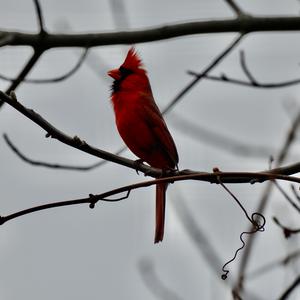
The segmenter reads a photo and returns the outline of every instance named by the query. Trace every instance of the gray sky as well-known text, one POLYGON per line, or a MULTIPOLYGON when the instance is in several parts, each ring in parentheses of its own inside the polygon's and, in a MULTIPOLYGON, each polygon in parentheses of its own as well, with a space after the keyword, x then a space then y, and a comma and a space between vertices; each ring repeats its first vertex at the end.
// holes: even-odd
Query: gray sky
MULTIPOLYGON (((230 259, 240 245, 239 234, 249 225, 237 205, 219 186, 194 181, 172 184, 168 190, 168 201, 165 238, 162 244, 153 245, 154 223, 154 187, 132 192, 128 200, 117 203, 98 203, 93 211, 86 205, 48 210, 16 219, 0 227, 0 298, 6 300, 29 299, 73 299, 156 299, 144 282, 140 272, 141 262, 150 261, 161 283, 178 295, 178 299, 230 299, 230 291, 220 280, 221 270, 216 274, 203 252, 199 251, 183 225, 177 210, 182 200, 199 227, 206 235, 223 264, 230 259)), ((281 146, 292 119, 299 106, 299 85, 283 89, 259 90, 203 80, 165 117, 177 145, 181 169, 190 168, 196 170, 210 171, 216 166, 225 171, 256 171, 268 168, 268 155, 261 157, 245 156, 213 144, 179 125, 179 118, 252 146, 272 148, 275 154, 281 146)), ((119 66, 128 48, 123 46, 106 46, 92 49, 86 64, 69 80, 56 84, 41 85, 23 84, 17 91, 18 99, 28 107, 33 108, 55 126, 70 135, 77 135, 96 147, 113 152, 124 145, 115 128, 113 112, 109 100, 111 81, 105 76, 108 69, 119 66)), ((50 202, 86 197, 90 193, 100 193, 120 186, 145 180, 144 176, 112 163, 90 172, 61 171, 29 166, 14 155, 4 142, 0 140, 1 164, 1 201, 0 214, 4 215, 32 206, 50 202)), ((148 71, 154 95, 159 107, 164 108, 191 78, 186 74, 187 70, 200 71, 231 42, 235 34, 215 34, 181 38, 137 45, 137 49, 148 71)), ((212 73, 216 75, 222 73, 239 78, 245 78, 239 66, 239 49, 245 49, 249 67, 261 82, 280 81, 299 77, 299 33, 261 33, 249 35, 212 73)), ((231 17, 232 13, 223 1, 188 0, 144 1, 125 1, 129 29, 182 21, 231 17)), ((98 160, 51 139, 44 139, 45 132, 7 105, 1 110, 0 127, 25 154, 37 160, 85 166, 98 160)), ((66 31, 82 32, 115 30, 116 26, 109 1, 81 0, 45 1, 41 3, 49 32, 56 32, 68 24, 66 31)), ((296 238, 286 241, 271 219, 274 214, 293 227, 299 226, 298 217, 281 196, 275 192, 266 215, 267 223, 266 231, 259 235, 250 266, 252 270, 287 253, 298 246, 296 238)), ((37 30, 33 1, 1 0, 0 25, 2 29, 31 32, 37 30)), ((29 78, 47 78, 62 74, 75 64, 80 52, 77 48, 48 51, 30 74, 29 78)), ((270 274, 249 281, 249 290, 262 299, 275 299, 298 273, 298 263, 291 269, 279 269, 270 274)), ((299 1, 259 0, 243 1, 243 8, 250 13, 262 15, 297 15, 300 10, 299 1)), ((30 53, 30 49, 5 47, 0 50, 0 73, 12 76, 16 74, 30 53)), ((232 189, 250 212, 256 207, 263 185, 232 185, 232 189)), ((233 280, 238 264, 236 260, 229 266, 233 280)), ((293 161, 297 158, 299 142, 292 147, 293 161)), ((7 82, 0 81, 1 91, 7 87, 7 82)), ((127 151, 122 154, 131 159, 135 156, 127 151)))

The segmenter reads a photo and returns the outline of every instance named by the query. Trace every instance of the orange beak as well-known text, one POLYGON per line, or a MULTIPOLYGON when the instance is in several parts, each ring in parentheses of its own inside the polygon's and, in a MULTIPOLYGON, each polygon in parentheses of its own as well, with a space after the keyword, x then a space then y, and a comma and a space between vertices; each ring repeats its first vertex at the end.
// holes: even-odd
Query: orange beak
POLYGON ((119 69, 112 69, 114 70, 110 70, 107 74, 111 77, 116 80, 120 79, 121 76, 120 73, 119 69))

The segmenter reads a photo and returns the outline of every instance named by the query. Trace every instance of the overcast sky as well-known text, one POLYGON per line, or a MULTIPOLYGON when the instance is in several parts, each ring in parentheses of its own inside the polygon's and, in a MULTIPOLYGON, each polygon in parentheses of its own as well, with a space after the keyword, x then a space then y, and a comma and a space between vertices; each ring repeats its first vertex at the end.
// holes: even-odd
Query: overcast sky
MULTIPOLYGON (((168 191, 165 238, 159 245, 153 245, 154 225, 154 187, 133 191, 127 200, 116 203, 98 203, 93 211, 85 205, 48 210, 18 218, 0 227, 0 298, 4 300, 117 299, 161 299, 152 293, 151 283, 159 293, 153 274, 158 277, 158 282, 170 290, 172 299, 230 299, 230 288, 220 280, 222 264, 229 260, 240 245, 239 234, 250 225, 239 208, 220 186, 196 182, 184 182, 171 185, 168 191), (196 244, 182 221, 184 207, 208 240, 196 244), (212 255, 207 245, 213 248, 217 257, 212 264, 212 255)), ((267 169, 269 156, 277 154, 299 106, 299 86, 268 90, 248 88, 204 80, 187 94, 165 118, 175 140, 180 158, 179 167, 210 172, 215 166, 225 171, 257 171, 267 169), (259 155, 242 153, 213 137, 211 132, 266 151, 259 155)), ((74 76, 61 83, 36 85, 24 83, 16 91, 19 101, 38 112, 52 124, 69 135, 77 135, 98 148, 114 152, 124 145, 115 128, 113 113, 109 98, 111 81, 106 74, 108 70, 121 64, 129 46, 116 46, 92 48, 86 62, 74 76)), ((232 12, 223 0, 123 1, 126 15, 113 15, 111 1, 81 0, 75 1, 65 0, 41 1, 47 30, 51 32, 94 32, 111 31, 117 28, 135 29, 168 23, 232 17, 232 12)), ((1 186, 0 216, 40 204, 84 197, 91 193, 96 194, 121 186, 145 180, 144 176, 124 167, 111 163, 90 172, 63 171, 31 166, 20 160, 8 147, 0 138, 1 164, 0 172, 1 186)), ((148 72, 157 104, 163 109, 191 79, 186 70, 201 71, 235 38, 235 34, 213 34, 180 38, 136 45, 148 72)), ((298 33, 273 33, 250 34, 213 72, 214 76, 224 73, 231 77, 246 79, 239 64, 239 50, 245 50, 248 66, 260 82, 275 82, 299 77, 300 46, 298 33)), ((0 127, 23 153, 36 160, 82 166, 97 162, 95 158, 51 139, 45 139, 45 132, 6 104, 1 110, 0 127)), ((286 241, 270 218, 275 215, 288 226, 299 227, 299 218, 280 195, 274 193, 265 216, 267 220, 266 231, 259 234, 250 262, 249 271, 287 254, 299 246, 296 238, 286 241)), ((0 29, 36 32, 37 26, 33 1, 1 0, 0 29)), ((279 269, 249 281, 248 290, 259 299, 275 299, 297 275, 298 266, 295 262, 293 268, 279 269)), ((30 74, 29 78, 47 78, 63 74, 73 66, 81 53, 80 49, 48 50, 30 74)), ((300 10, 299 0, 243 0, 243 8, 249 13, 263 15, 298 15, 300 10)), ((5 47, 0 50, 0 73, 9 76, 16 75, 32 51, 25 47, 5 47)), ((264 185, 230 185, 251 214, 256 207, 264 185)), ((298 139, 292 148, 288 163, 300 160, 298 139)), ((234 279, 239 263, 239 259, 230 265, 229 282, 234 279)), ((127 150, 122 155, 136 160, 134 155, 127 150)), ((0 89, 5 90, 8 82, 0 81, 0 89)))

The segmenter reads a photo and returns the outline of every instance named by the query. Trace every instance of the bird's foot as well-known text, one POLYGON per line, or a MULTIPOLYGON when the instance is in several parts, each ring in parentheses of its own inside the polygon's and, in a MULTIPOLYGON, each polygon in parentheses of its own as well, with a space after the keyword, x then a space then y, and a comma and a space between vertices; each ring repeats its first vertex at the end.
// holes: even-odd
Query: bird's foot
POLYGON ((139 170, 138 169, 141 164, 143 164, 144 161, 141 159, 137 159, 136 161, 135 159, 135 163, 136 169, 135 170, 138 175, 139 175, 139 170))

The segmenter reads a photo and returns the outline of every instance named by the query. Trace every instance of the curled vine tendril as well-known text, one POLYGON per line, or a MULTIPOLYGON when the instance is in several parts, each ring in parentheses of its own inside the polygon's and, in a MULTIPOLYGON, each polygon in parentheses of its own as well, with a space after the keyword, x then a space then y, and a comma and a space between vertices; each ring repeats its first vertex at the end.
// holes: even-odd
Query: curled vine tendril
POLYGON ((240 207, 244 213, 246 217, 253 226, 253 230, 249 231, 245 231, 241 233, 239 237, 241 242, 242 242, 242 246, 236 250, 234 255, 233 258, 228 261, 223 265, 222 270, 224 272, 221 276, 222 280, 226 280, 228 275, 229 271, 226 267, 232 262, 235 260, 238 254, 245 246, 244 236, 247 235, 253 234, 257 232, 262 232, 265 230, 265 226, 266 222, 265 217, 260 213, 256 212, 252 213, 251 218, 248 213, 236 196, 226 187, 222 181, 221 182, 220 176, 217 176, 217 179, 220 185, 227 191, 240 207))

